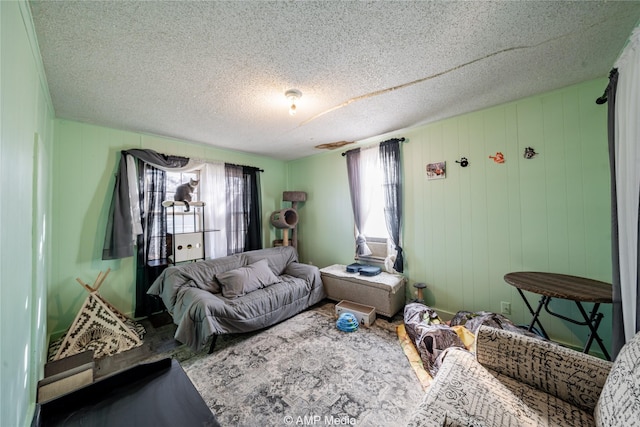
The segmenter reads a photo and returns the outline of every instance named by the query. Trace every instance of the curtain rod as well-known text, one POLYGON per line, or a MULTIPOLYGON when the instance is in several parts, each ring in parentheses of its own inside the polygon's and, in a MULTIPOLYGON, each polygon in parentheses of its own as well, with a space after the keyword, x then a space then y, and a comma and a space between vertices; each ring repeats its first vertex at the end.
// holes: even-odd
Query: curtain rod
MULTIPOLYGON (((403 137, 399 138, 393 138, 382 142, 379 144, 386 142, 409 142, 403 137)), ((353 151, 352 150, 348 150, 348 151, 342 153, 341 155, 344 157, 349 151, 353 151)), ((358 147, 359 148, 354 148, 353 150, 360 148, 358 147)))

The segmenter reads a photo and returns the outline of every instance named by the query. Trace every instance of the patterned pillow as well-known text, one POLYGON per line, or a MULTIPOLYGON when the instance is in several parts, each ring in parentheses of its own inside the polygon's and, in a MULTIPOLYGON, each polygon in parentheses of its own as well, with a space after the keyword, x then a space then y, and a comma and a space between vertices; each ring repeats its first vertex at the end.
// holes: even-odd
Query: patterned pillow
POLYGON ((595 409, 594 416, 597 426, 626 427, 635 427, 640 426, 640 332, 622 348, 613 365, 595 409))

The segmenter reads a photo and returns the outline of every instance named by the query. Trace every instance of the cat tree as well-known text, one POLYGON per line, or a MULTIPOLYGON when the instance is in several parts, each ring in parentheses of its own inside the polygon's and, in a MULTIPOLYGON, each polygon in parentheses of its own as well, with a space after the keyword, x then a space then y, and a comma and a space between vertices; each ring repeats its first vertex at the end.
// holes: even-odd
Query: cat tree
POLYGON ((191 202, 187 205, 184 201, 169 201, 162 201, 162 206, 165 207, 165 215, 171 215, 171 231, 167 233, 166 239, 167 251, 167 256, 170 262, 174 264, 179 262, 200 260, 205 258, 205 238, 204 236, 205 228, 204 208, 206 203, 202 201, 197 201, 191 202), (176 207, 183 207, 183 210, 176 212, 176 207), (191 221, 184 221, 190 216, 191 221), (194 209, 187 210, 188 207, 193 207, 194 209))
POLYGON ((291 208, 286 208, 279 211, 274 211, 271 216, 271 223, 275 228, 283 230, 282 246, 289 246, 289 230, 292 230, 291 235, 291 245, 297 249, 298 244, 297 235, 298 214, 297 210, 299 202, 305 202, 307 196, 306 192, 298 191, 285 191, 283 194, 283 201, 292 203, 291 208))

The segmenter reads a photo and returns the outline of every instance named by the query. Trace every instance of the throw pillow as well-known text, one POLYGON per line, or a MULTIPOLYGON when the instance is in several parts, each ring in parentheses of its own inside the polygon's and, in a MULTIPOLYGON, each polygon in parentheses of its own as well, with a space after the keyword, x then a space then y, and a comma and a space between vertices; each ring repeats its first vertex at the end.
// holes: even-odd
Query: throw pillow
POLYGON ((252 264, 222 273, 220 273, 215 276, 221 285, 222 289, 222 295, 227 298, 233 298, 238 297, 280 281, 273 273, 269 267, 267 260, 265 259, 252 264))
POLYGON ((640 396, 640 331, 631 340, 624 345, 617 356, 609 373, 594 411, 594 418, 597 425, 604 425, 614 427, 635 427, 640 426, 640 408, 638 396, 640 396))

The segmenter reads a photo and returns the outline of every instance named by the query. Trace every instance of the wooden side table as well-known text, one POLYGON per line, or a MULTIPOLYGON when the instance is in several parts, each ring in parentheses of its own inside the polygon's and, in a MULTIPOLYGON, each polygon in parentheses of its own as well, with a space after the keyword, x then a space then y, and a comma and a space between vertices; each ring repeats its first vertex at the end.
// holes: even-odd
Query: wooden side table
POLYGON ((540 331, 548 340, 548 336, 539 320, 539 316, 543 308, 551 315, 577 325, 587 326, 590 331, 588 338, 583 349, 584 354, 588 352, 595 339, 608 361, 610 356, 597 332, 598 328, 603 316, 599 311, 600 303, 612 303, 612 288, 611 284, 591 279, 561 274, 538 272, 513 272, 505 275, 504 280, 509 284, 516 287, 532 316, 528 330, 531 331, 536 324, 540 331), (552 312, 549 308, 549 304, 552 298, 560 298, 574 301, 584 321, 574 319, 558 313, 552 312), (534 310, 522 290, 542 295, 537 308, 534 310), (581 302, 594 303, 592 310, 588 315, 581 302))
POLYGON ((405 288, 406 278, 402 275, 383 272, 375 276, 364 276, 357 273, 347 273, 345 265, 337 264, 320 269, 323 284, 328 298, 337 301, 345 300, 377 308, 375 313, 392 318, 405 304, 405 288))

